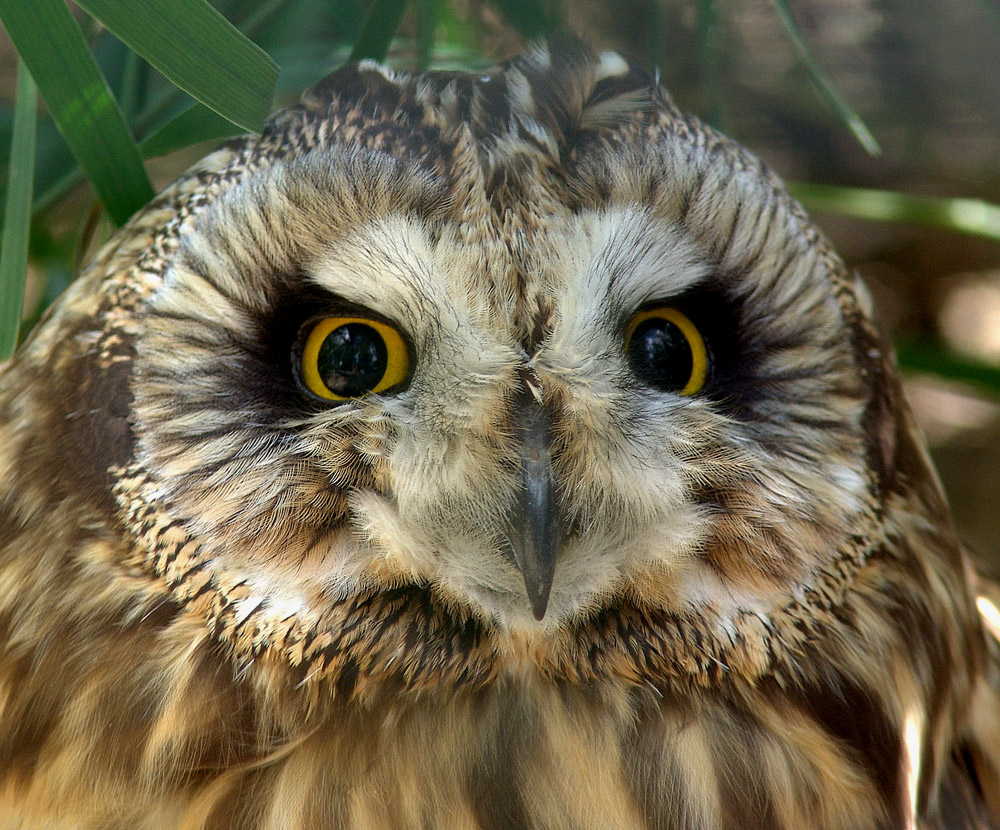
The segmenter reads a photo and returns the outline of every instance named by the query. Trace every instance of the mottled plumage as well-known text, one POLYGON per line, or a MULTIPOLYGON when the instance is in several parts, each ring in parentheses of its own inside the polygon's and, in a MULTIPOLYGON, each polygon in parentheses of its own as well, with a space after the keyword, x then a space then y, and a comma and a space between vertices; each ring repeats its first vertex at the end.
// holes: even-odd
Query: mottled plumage
POLYGON ((891 361, 872 323, 867 294, 773 175, 754 156, 675 108, 647 74, 616 55, 565 44, 539 48, 488 75, 393 73, 370 63, 342 68, 271 120, 261 136, 231 141, 161 194, 101 251, 0 375, 0 820, 3 828, 469 828, 842 828, 1000 828, 1000 723, 996 647, 978 615, 996 612, 962 552, 891 361), (405 379, 384 391, 334 400, 311 394, 304 368, 316 319, 368 319, 399 333, 405 379), (662 389, 630 344, 644 308, 676 307, 704 336, 707 368, 696 392, 662 389))

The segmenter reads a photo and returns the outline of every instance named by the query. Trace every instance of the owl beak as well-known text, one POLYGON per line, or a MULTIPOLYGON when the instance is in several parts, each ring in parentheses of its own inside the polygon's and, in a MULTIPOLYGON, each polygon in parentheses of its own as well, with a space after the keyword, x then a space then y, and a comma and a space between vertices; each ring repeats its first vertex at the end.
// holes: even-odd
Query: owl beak
POLYGON ((543 619, 548 605, 561 538, 558 504, 551 462, 551 422, 541 403, 527 389, 514 405, 518 426, 517 431, 521 468, 521 486, 510 516, 509 538, 516 564, 521 571, 534 617, 539 621, 543 619))

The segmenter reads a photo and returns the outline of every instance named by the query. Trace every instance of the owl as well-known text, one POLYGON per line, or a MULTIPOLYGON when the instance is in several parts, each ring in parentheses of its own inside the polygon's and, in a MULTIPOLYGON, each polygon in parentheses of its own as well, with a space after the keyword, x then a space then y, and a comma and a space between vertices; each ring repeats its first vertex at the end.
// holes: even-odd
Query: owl
POLYGON ((262 134, 230 141, 168 187, 99 252, 0 375, 0 826, 25 830, 374 830, 639 830, 902 830, 1000 827, 1000 691, 997 592, 970 567, 871 313, 869 296, 775 176, 750 153, 678 109, 650 75, 621 57, 562 40, 537 47, 492 72, 403 74, 368 62, 339 69, 269 121, 262 134))

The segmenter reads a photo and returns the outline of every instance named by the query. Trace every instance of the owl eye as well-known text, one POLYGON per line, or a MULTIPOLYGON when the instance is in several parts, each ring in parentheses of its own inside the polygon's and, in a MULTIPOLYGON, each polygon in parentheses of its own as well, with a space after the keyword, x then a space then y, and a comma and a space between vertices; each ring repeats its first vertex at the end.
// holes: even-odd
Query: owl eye
POLYGON ((357 317, 327 317, 315 323, 308 334, 301 352, 300 377, 307 389, 320 398, 338 401, 384 391, 397 385, 405 379, 409 370, 409 358, 407 348, 401 335, 395 328, 379 321, 357 317))
POLYGON ((709 357, 705 341, 691 319, 674 307, 658 306, 639 311, 630 318, 625 331, 625 352, 631 368, 643 382, 659 390, 674 392, 686 396, 694 395, 703 388, 708 375, 709 357))

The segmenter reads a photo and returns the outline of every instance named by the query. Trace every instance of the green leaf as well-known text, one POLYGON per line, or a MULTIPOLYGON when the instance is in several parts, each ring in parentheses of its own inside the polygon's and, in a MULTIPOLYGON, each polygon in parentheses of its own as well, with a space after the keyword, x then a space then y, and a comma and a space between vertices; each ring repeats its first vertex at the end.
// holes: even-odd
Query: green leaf
POLYGON ((521 35, 528 39, 538 38, 554 30, 554 21, 550 20, 542 3, 538 0, 490 0, 490 4, 496 8, 518 31, 521 35))
POLYGON ((121 225, 153 196, 153 190, 139 154, 122 114, 86 45, 83 35, 64 0, 0 0, 0 18, 35 81, 52 117, 77 160, 86 172, 100 200, 116 224, 121 225))
POLYGON ((0 360, 4 360, 12 354, 16 346, 22 309, 27 268, 36 134, 36 86, 24 63, 19 61, 16 99, 3 230, 0 239, 0 360))
POLYGON ((724 132, 724 116, 722 103, 721 56, 718 15, 715 6, 716 0, 697 0, 697 55, 699 74, 699 83, 706 102, 706 111, 705 116, 709 123, 724 132))
POLYGON ((234 136, 245 131, 232 122, 203 105, 195 103, 178 114, 145 139, 140 146, 141 154, 146 158, 163 155, 186 146, 210 140, 217 140, 234 136))
POLYGON ((439 14, 438 5, 438 0, 416 0, 417 20, 417 36, 418 68, 423 71, 430 66, 432 59, 439 14))
POLYGON ((407 7, 407 0, 375 0, 365 19, 361 32, 351 52, 349 59, 353 61, 367 59, 384 60, 392 40, 398 28, 407 7))
POLYGON ((793 195, 808 209, 868 220, 917 224, 932 226, 1000 241, 1000 206, 983 200, 967 198, 946 198, 914 195, 892 191, 811 183, 791 182, 788 186, 793 195))
POLYGON ((144 97, 149 65, 141 59, 137 53, 131 50, 127 50, 117 95, 123 113, 129 121, 141 108, 141 103, 144 97))
POLYGON ((897 359, 902 368, 913 371, 931 374, 950 380, 974 385, 994 395, 1000 395, 1000 366, 958 354, 941 346, 919 342, 902 342, 897 345, 897 359))
POLYGON ((815 60, 796 23, 786 0, 771 0, 787 33, 823 97, 844 122, 867 152, 874 157, 881 154, 881 147, 859 115, 839 92, 824 71, 815 60))
POLYGON ((268 23, 275 13, 281 9, 287 2, 287 0, 266 0, 255 7, 251 6, 252 10, 239 24, 240 31, 247 35, 251 34, 258 29, 268 23))
POLYGON ((256 131, 269 113, 278 67, 270 57, 241 33, 204 0, 76 0, 79 5, 174 83, 211 109, 247 130, 256 131))

